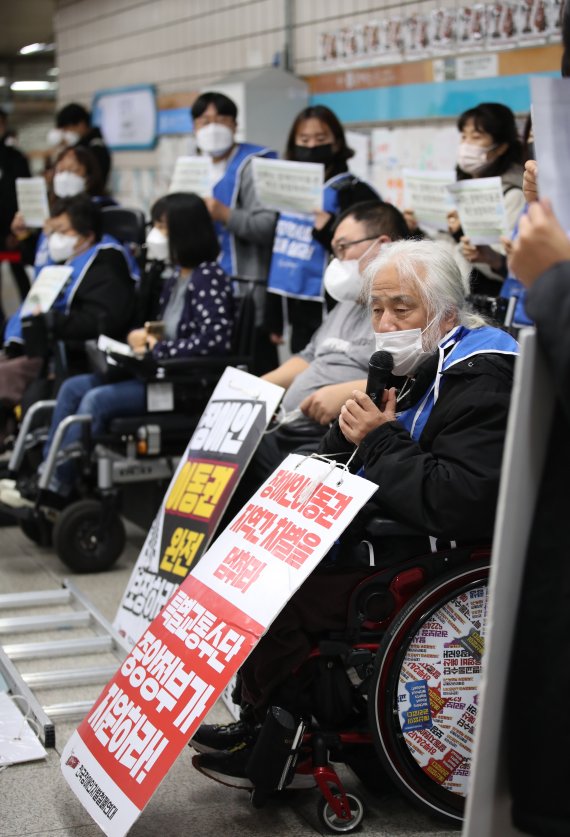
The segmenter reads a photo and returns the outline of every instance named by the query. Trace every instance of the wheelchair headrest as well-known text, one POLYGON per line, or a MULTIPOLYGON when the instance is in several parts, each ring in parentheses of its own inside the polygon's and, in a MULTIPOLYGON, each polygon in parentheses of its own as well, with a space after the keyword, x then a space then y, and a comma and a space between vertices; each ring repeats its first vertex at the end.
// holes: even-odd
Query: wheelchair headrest
POLYGON ((103 232, 113 236, 122 243, 134 243, 140 245, 144 244, 145 240, 145 217, 143 211, 136 209, 129 209, 119 206, 105 207, 101 210, 102 218, 103 232))

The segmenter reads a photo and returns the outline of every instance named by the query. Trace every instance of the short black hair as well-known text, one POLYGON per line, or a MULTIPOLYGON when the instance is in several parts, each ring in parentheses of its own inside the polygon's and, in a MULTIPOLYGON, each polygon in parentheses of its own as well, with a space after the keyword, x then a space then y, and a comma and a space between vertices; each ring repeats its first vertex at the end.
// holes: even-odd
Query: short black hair
POLYGON ((201 94, 194 102, 191 108, 191 115, 194 120, 200 117, 211 104, 215 107, 218 114, 222 116, 228 116, 237 121, 238 109, 234 101, 224 94, 217 92, 210 91, 201 94))
POLYGON ((61 198, 56 200, 52 206, 51 211, 51 217, 55 218, 64 214, 68 215, 71 226, 76 232, 83 236, 94 234, 96 241, 100 241, 102 236, 102 220, 101 211, 88 195, 81 194, 73 197, 61 198))
POLYGON ((150 218, 152 223, 161 222, 166 215, 167 211, 168 200, 167 196, 163 196, 155 201, 152 206, 150 212, 150 218))
POLYGON ((64 158, 70 154, 74 155, 78 163, 85 169, 86 175, 86 192, 92 196, 100 196, 105 194, 105 189, 102 174, 98 160, 91 150, 84 146, 77 145, 64 148, 55 161, 54 168, 64 158))
POLYGON ((174 193, 167 196, 167 209, 166 213, 167 221, 170 256, 172 263, 187 268, 194 268, 206 261, 215 261, 220 251, 220 247, 214 226, 205 204, 201 197, 194 193, 174 193))
POLYGON ((336 219, 333 230, 336 230, 341 222, 348 217, 352 217, 364 225, 368 235, 378 237, 386 235, 393 241, 410 238, 409 230, 403 215, 395 206, 387 202, 370 200, 357 203, 347 209, 336 219))
MULTIPOLYGON (((500 145, 506 143, 508 147, 504 154, 492 161, 477 173, 478 177, 501 176, 516 164, 522 164, 523 149, 514 114, 511 109, 500 103, 481 103, 475 107, 467 110, 459 116, 457 123, 457 127, 460 133, 468 122, 472 121, 475 128, 479 131, 487 133, 492 137, 495 144, 500 145)), ((472 176, 463 172, 458 167, 457 174, 459 179, 472 176)))
POLYGON ((302 122, 313 118, 317 119, 327 125, 331 131, 338 149, 335 155, 337 160, 345 161, 353 157, 355 152, 347 146, 344 129, 340 121, 334 112, 324 105, 312 105, 304 109, 297 115, 290 130, 285 149, 285 159, 290 160, 295 160, 295 141, 298 130, 302 122))
POLYGON ((65 106, 58 111, 56 115, 56 125, 58 128, 62 128, 84 122, 90 125, 90 113, 82 104, 72 103, 65 106))

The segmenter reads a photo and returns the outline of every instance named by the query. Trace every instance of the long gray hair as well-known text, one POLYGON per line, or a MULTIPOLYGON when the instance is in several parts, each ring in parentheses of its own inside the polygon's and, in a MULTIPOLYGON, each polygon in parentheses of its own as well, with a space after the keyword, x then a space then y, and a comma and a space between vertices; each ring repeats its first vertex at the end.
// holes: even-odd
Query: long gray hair
POLYGON ((416 292, 420 297, 426 309, 427 321, 432 323, 424 335, 424 344, 426 351, 435 350, 440 337, 442 321, 450 316, 454 318, 456 326, 460 324, 470 328, 476 328, 485 325, 486 321, 472 310, 467 300, 469 289, 469 271, 460 267, 453 254, 451 247, 444 242, 435 242, 427 240, 402 240, 384 245, 379 255, 368 264, 363 274, 364 282, 362 292, 365 301, 370 305, 374 278, 383 269, 389 265, 394 266, 403 288, 407 288, 416 292))

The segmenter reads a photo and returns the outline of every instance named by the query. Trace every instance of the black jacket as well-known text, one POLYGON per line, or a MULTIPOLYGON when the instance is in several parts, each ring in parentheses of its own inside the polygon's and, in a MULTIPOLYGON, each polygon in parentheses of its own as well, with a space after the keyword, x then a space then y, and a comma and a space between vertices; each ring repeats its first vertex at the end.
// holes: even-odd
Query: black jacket
POLYGON ((513 823, 525 833, 547 837, 567 837, 570 833, 570 795, 568 791, 570 739, 570 726, 563 710, 570 691, 570 527, 568 522, 570 459, 570 261, 557 265, 542 275, 527 294, 526 310, 536 323, 538 339, 551 371, 556 403, 551 427, 543 430, 550 436, 528 548, 511 661, 511 671, 506 701, 507 749, 509 777, 513 802, 513 823))
POLYGON ((6 246, 6 241, 10 233, 10 229, 13 218, 17 210, 16 185, 16 179, 30 177, 30 169, 26 158, 15 148, 6 145, 0 140, 0 250, 6 246))
POLYGON ((83 146, 90 150, 96 159, 101 173, 103 186, 107 183, 111 167, 111 154, 98 127, 93 127, 78 141, 77 145, 83 146))
MULTIPOLYGON (((361 443, 351 471, 363 466, 365 477, 380 486, 342 538, 351 544, 365 537, 365 523, 372 515, 392 519, 417 529, 422 534, 417 537, 384 538, 380 547, 382 554, 405 557, 431 550, 426 535, 462 544, 491 543, 514 364, 511 355, 482 354, 456 364, 443 374, 438 397, 419 440, 414 441, 406 429, 397 421, 385 424, 368 434, 361 443)), ((420 367, 409 396, 397 406, 402 409, 418 404, 434 379, 438 360, 435 356, 420 367)), ((354 446, 345 440, 336 421, 323 441, 320 452, 332 454, 354 450, 354 446)))

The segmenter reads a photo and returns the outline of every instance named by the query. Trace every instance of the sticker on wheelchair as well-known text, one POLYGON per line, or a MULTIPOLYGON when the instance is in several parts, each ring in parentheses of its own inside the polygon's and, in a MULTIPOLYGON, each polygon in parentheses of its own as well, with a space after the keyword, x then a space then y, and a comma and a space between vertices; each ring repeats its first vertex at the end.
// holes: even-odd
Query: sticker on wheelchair
POLYGON ((420 768, 434 781, 453 793, 466 796, 468 787, 477 713, 485 630, 485 621, 487 605, 487 585, 483 585, 462 593, 438 609, 426 619, 410 641, 402 661, 398 685, 398 710, 401 729, 409 752, 420 768))

